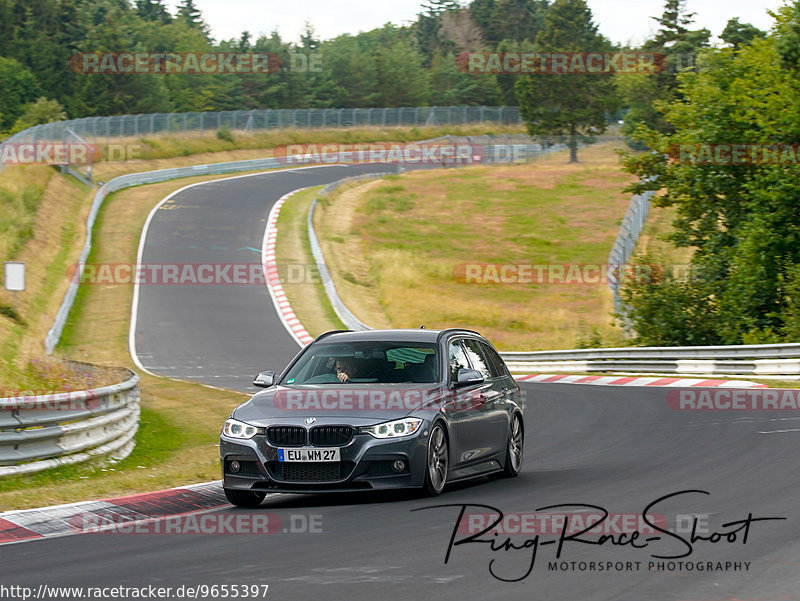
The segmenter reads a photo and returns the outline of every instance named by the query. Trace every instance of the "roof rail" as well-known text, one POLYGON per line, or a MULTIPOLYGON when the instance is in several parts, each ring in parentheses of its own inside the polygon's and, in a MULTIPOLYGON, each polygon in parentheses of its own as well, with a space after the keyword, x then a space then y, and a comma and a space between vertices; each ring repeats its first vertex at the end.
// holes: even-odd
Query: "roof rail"
POLYGON ((480 336, 481 334, 478 332, 473 330, 462 328, 447 328, 440 331, 437 336, 437 342, 441 340, 445 335, 456 332, 463 332, 475 334, 480 336))
POLYGON ((316 342, 330 335, 334 334, 352 332, 352 330, 330 330, 332 331, 325 332, 316 337, 312 342, 316 342))

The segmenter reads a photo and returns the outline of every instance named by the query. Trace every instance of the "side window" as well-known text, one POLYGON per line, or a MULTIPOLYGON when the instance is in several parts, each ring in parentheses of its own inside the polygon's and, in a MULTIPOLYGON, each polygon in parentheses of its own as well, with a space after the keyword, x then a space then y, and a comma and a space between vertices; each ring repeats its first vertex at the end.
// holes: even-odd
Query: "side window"
POLYGON ((480 345, 489 364, 489 367, 493 377, 503 377, 509 375, 506 367, 502 359, 496 351, 490 346, 482 342, 481 341, 480 345))
POLYGON ((469 368, 470 366, 464 350, 459 340, 453 340, 449 343, 448 356, 449 366, 451 381, 455 382, 457 379, 458 370, 462 368, 469 368))
POLYGON ((465 339, 463 342, 469 360, 473 368, 481 373, 485 379, 491 379, 492 375, 482 352, 478 341, 473 339, 465 339))

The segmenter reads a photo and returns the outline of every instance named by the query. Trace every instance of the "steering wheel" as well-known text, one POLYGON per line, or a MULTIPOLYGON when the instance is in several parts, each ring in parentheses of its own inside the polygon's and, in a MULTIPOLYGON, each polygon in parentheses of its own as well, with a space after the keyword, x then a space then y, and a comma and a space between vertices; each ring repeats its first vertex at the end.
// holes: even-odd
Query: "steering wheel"
POLYGON ((302 384, 317 384, 338 383, 340 382, 338 378, 335 374, 329 373, 323 373, 308 379, 302 384))

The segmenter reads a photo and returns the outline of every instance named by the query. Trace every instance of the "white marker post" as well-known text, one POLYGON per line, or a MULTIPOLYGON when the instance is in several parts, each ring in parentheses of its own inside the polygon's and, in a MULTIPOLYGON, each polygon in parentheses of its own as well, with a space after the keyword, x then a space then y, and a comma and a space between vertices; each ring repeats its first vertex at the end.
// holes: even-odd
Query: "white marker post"
POLYGON ((14 311, 17 312, 17 291, 25 291, 25 262, 8 261, 4 263, 5 273, 5 289, 14 292, 14 311))

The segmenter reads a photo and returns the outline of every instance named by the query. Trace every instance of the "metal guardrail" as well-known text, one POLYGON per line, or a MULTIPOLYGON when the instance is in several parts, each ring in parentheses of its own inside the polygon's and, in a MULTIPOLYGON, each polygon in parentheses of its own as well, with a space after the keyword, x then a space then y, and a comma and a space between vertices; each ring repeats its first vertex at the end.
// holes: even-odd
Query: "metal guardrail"
POLYGON ((757 359, 800 359, 800 343, 786 343, 784 344, 700 346, 674 347, 630 347, 520 352, 507 352, 503 354, 510 361, 581 361, 626 360, 658 360, 671 359, 694 360, 757 359))
POLYGON ((617 372, 685 374, 800 375, 800 344, 796 343, 780 344, 673 347, 633 347, 500 353, 511 369, 519 373, 532 371, 607 372, 617 372))
POLYGON ((532 361, 522 362, 506 359, 506 353, 500 353, 513 373, 523 374, 536 373, 560 373, 564 372, 581 373, 593 372, 620 373, 704 375, 795 376, 800 375, 800 359, 734 361, 670 360, 620 360, 598 361, 532 361))
POLYGON ((121 383, 91 390, 39 396, 0 398, 0 477, 15 474, 27 474, 58 466, 77 463, 101 457, 116 460, 126 457, 133 448, 140 415, 139 400, 138 375, 126 369, 127 379, 121 383))

